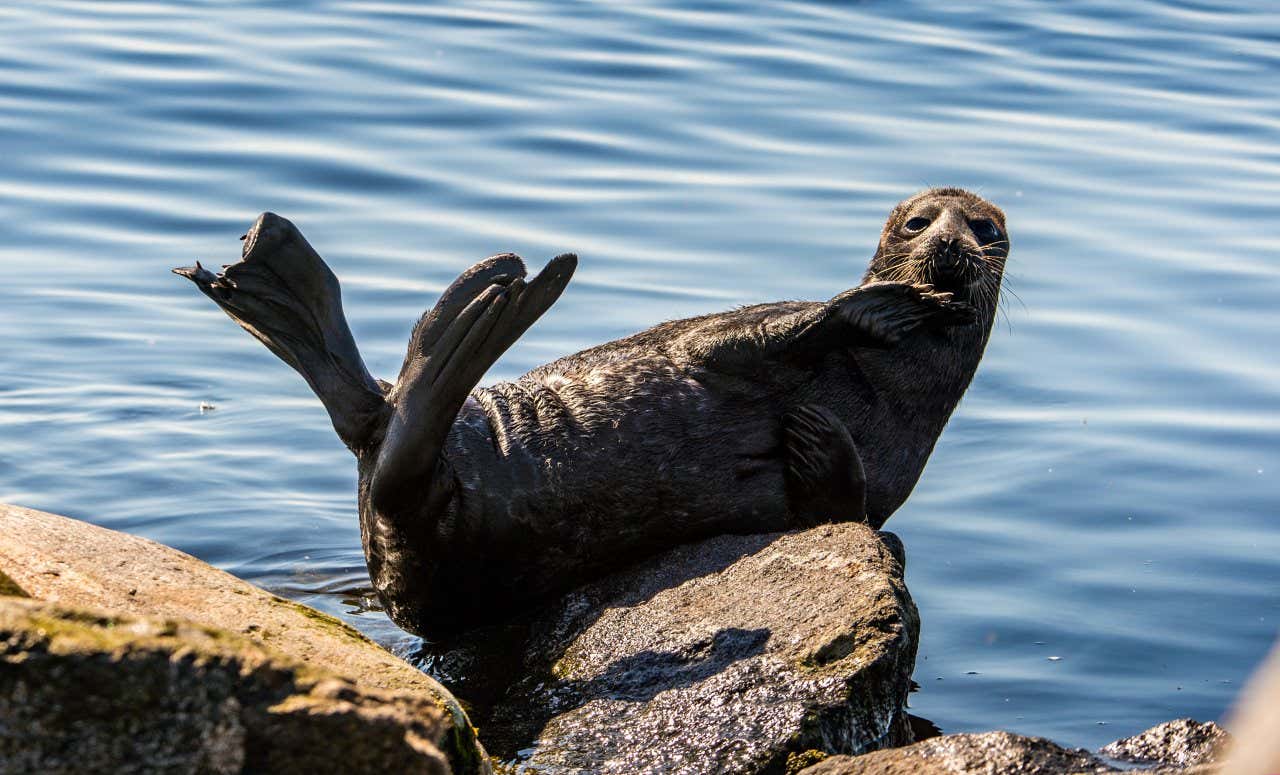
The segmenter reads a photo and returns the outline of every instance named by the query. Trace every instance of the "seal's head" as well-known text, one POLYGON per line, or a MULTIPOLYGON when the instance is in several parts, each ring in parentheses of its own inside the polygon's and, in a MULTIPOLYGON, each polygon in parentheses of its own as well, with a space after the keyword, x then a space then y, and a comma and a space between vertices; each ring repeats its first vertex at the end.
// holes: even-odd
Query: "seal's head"
POLYGON ((1004 215, 999 208, 973 193, 957 188, 934 188, 912 196, 895 207, 885 226, 876 252, 864 281, 894 281, 931 284, 938 290, 953 293, 955 298, 978 306, 995 305, 1009 248, 1004 215))

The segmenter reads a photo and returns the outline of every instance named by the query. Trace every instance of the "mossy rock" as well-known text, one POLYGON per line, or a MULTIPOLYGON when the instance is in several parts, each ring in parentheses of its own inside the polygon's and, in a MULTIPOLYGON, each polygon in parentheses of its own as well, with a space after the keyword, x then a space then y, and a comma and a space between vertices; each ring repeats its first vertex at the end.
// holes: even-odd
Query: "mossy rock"
POLYGON ((29 595, 15 582, 10 578, 0 569, 0 596, 29 597, 29 595))
POLYGON ((239 773, 402 772, 447 775, 449 764, 435 744, 449 733, 445 714, 430 700, 414 693, 367 689, 313 665, 300 662, 241 635, 180 620, 132 616, 64 607, 35 600, 0 599, 0 773, 75 773, 93 771, 123 773, 178 772, 239 773))
POLYGON ((35 599, 132 616, 169 618, 239 635, 303 663, 346 677, 361 689, 413 693, 443 713, 445 732, 438 742, 456 775, 483 775, 490 772, 488 759, 462 706, 443 686, 339 620, 301 604, 275 596, 181 552, 155 542, 56 515, 0 504, 0 563, 10 584, 35 599))

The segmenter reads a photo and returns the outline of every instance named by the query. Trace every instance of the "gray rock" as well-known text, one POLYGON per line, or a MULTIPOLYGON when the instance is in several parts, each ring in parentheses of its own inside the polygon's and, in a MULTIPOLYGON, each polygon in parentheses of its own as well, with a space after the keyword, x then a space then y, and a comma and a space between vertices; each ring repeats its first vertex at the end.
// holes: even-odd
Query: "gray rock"
POLYGON ((1047 740, 998 731, 978 734, 944 735, 905 747, 858 756, 835 756, 802 770, 803 775, 961 775, 1048 775, 1072 773, 1111 773, 1112 768, 1083 749, 1065 749, 1047 740))
POLYGON ((860 752, 907 742, 904 706, 917 645, 919 617, 903 583, 902 548, 896 538, 854 523, 768 536, 727 536, 675 549, 647 563, 569 594, 526 627, 475 633, 431 659, 442 675, 473 676, 484 668, 514 683, 494 686, 471 680, 469 688, 493 708, 479 723, 488 747, 526 772, 583 773, 782 773, 789 755, 810 749, 832 752, 860 752), (497 652, 521 642, 515 662, 499 668, 497 652))
POLYGON ((1187 717, 1163 723, 1137 735, 1113 742, 1100 749, 1099 753, 1112 758, 1136 763, 1151 764, 1155 763, 1183 766, 1213 762, 1218 758, 1228 738, 1228 733, 1215 722, 1200 722, 1187 717))
POLYGON ((448 724, 439 743, 455 773, 490 773, 487 757, 478 743, 472 725, 455 698, 438 683, 340 621, 305 606, 277 597, 174 549, 143 539, 56 515, 0 504, 0 573, 33 598, 67 606, 138 616, 178 619, 237 634, 303 662, 347 677, 362 689, 417 694, 442 711, 448 724))
MULTIPOLYGON (((976 734, 956 734, 937 737, 904 747, 856 756, 834 756, 806 768, 793 767, 804 775, 1081 775, 1135 771, 1131 766, 1118 767, 1085 750, 1065 748, 1045 739, 998 731, 976 734)), ((1106 757, 1158 765, 1140 770, 1147 775, 1209 775, 1217 770, 1213 762, 1228 734, 1215 724, 1183 719, 1164 723, 1136 736, 1110 744, 1099 751, 1106 757)))
POLYGON ((449 773, 448 761, 435 745, 449 733, 445 712, 419 693, 365 689, 329 672, 284 656, 240 635, 175 620, 106 614, 13 597, 0 598, 0 773, 242 773, 449 773))

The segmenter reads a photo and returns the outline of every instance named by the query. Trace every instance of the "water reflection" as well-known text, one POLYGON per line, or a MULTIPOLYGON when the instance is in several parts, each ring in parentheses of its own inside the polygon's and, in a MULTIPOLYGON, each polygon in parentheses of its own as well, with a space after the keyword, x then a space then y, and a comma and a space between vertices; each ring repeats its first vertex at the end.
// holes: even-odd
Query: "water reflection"
POLYGON ((535 264, 569 249, 584 257, 579 276, 561 301, 492 372, 505 379, 556 356, 672 318, 777 298, 825 298, 857 282, 890 205, 932 183, 970 186, 1005 207, 1015 245, 1006 280, 1024 304, 1010 303, 979 374, 910 502, 889 523, 910 549, 909 582, 925 622, 913 706, 951 732, 1002 727, 1091 746, 1180 714, 1215 718, 1276 633, 1280 541, 1275 530, 1277 453, 1277 237, 1276 79, 1280 23, 1267 5, 1216 2, 909 4, 560 4, 498 0, 435 8, 388 1, 213 5, 65 1, 0 9, 0 215, 0 498, 81 517, 163 541, 345 618, 399 649, 411 644, 364 601, 352 464, 303 382, 166 270, 197 258, 215 266, 238 255, 237 235, 264 208, 294 219, 342 277, 354 332, 375 374, 394 374, 413 320, 460 268, 487 254, 514 249, 535 264))

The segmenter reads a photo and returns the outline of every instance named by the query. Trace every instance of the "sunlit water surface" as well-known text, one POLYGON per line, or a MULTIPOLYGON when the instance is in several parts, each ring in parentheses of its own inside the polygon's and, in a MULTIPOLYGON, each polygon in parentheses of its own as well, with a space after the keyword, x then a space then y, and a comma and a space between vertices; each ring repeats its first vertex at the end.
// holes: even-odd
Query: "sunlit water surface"
POLYGON ((890 206, 928 184, 969 186, 1006 208, 1014 243, 1004 310, 979 373, 910 501, 890 521, 909 549, 908 581, 924 620, 913 708, 948 731, 1006 728, 1090 747, 1174 716, 1219 717, 1276 634, 1280 613, 1278 311, 1280 220, 1280 18, 1265 4, 1202 3, 986 3, 961 11, 944 2, 627 4, 484 2, 431 7, 393 2, 191 4, 55 2, 0 7, 0 499, 63 513, 169 543, 270 589, 335 613, 401 651, 414 644, 371 608, 355 516, 353 465, 303 381, 167 269, 199 259, 215 266, 238 256, 237 235, 265 208, 293 218, 343 279, 348 315, 372 371, 393 377, 412 321, 464 265, 493 252, 516 250, 536 265, 561 250, 581 253, 581 271, 562 300, 489 374, 508 379, 548 359, 669 319, 779 298, 825 298, 856 283, 890 206))

